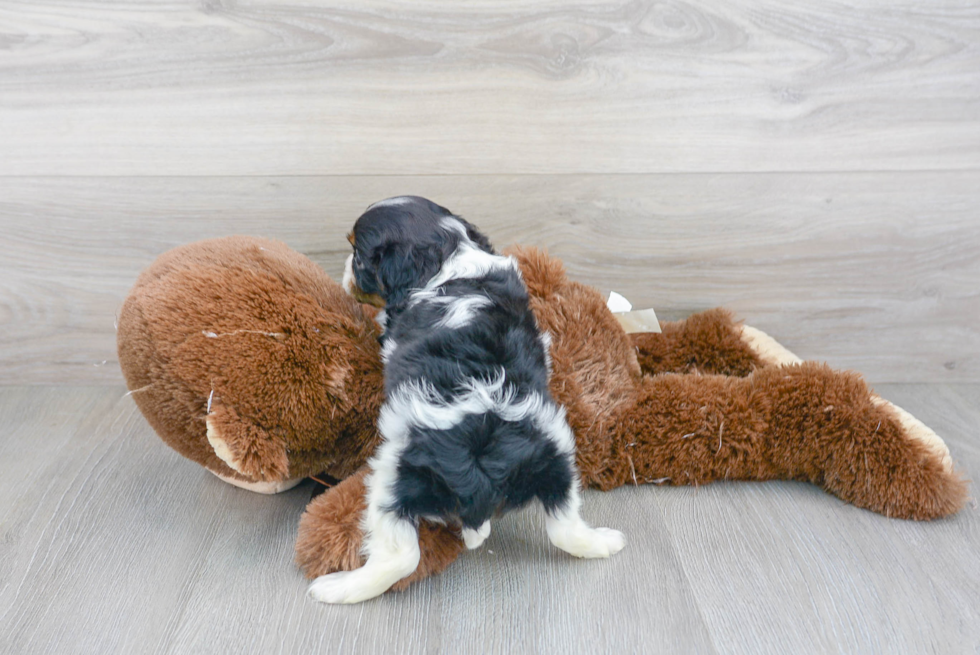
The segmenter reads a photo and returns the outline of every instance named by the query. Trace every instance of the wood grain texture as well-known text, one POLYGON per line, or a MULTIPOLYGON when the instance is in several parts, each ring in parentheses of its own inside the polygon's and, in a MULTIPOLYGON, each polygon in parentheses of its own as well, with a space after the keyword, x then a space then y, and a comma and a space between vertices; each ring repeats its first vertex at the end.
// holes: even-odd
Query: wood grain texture
MULTIPOLYGON (((14 502, 2 505, 0 542, 4 584, 0 588, 0 651, 39 653, 262 653, 271 652, 402 653, 459 652, 629 652, 647 639, 692 645, 702 652, 713 652, 706 630, 660 525, 656 508, 643 520, 651 532, 631 557, 592 563, 565 557, 548 544, 540 511, 526 511, 502 523, 481 552, 468 554, 447 573, 405 592, 356 607, 323 607, 305 598, 306 581, 291 559, 299 516, 311 493, 308 485, 271 498, 234 489, 167 449, 143 421, 122 388, 0 388, 0 414, 14 437, 1 445, 0 480, 38 466, 50 475, 35 474, 12 489, 14 502), (52 429, 56 443, 69 442, 72 448, 33 451, 29 448, 52 429), (61 416, 80 417, 67 423, 61 416)), ((641 508, 630 490, 587 498, 586 515, 625 526, 641 508)))
MULTIPOLYGON (((664 652, 693 653, 882 652, 971 652, 980 642, 980 566, 974 552, 980 533, 980 516, 975 505, 946 520, 922 524, 891 520, 851 507, 811 486, 793 483, 717 484, 697 489, 646 486, 585 495, 585 517, 627 531, 628 548, 608 562, 572 560, 547 545, 541 513, 533 508, 499 519, 483 549, 465 554, 448 571, 406 591, 353 607, 320 606, 305 598, 306 583, 291 561, 297 521, 311 491, 307 485, 271 498, 231 488, 166 448, 153 434, 121 387, 68 388, 0 387, 0 419, 5 427, 0 451, 0 651, 38 653, 421 653, 440 652, 531 653, 664 652)), ((913 385, 884 385, 878 390, 926 421, 948 441, 955 462, 974 480, 980 473, 980 385, 913 385)))
POLYGON ((197 239, 239 233, 276 237, 309 256, 338 281, 349 247, 344 237, 356 217, 372 201, 404 192, 429 196, 476 222, 500 245, 517 242, 545 247, 564 260, 574 279, 626 295, 638 306, 654 306, 663 318, 677 318, 715 306, 727 306, 804 357, 862 371, 873 381, 980 381, 980 220, 980 187, 974 173, 910 173, 742 175, 357 177, 341 178, 0 178, 0 339, 0 384, 118 383, 121 379, 115 356, 114 316, 139 271, 165 250, 197 239))
POLYGON ((606 173, 977 169, 980 139, 980 6, 956 0, 906 4, 707 0, 695 4, 641 0, 427 2, 231 0, 90 3, 83 0, 13 0, 0 7, 0 175, 197 175, 606 173))

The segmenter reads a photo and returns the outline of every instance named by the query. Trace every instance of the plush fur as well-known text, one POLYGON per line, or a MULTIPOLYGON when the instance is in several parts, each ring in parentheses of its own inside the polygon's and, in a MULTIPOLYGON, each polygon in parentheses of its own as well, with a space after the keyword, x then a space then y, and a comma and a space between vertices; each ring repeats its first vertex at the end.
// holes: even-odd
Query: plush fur
POLYGON ((362 466, 378 444, 375 423, 383 398, 378 338, 382 330, 369 318, 371 310, 356 302, 309 260, 276 241, 243 237, 232 237, 195 243, 163 254, 140 276, 118 315, 118 356, 132 396, 157 433, 175 450, 231 482, 278 484, 324 471, 343 480, 362 466), (208 429, 225 443, 227 460, 220 458, 208 437, 208 429))
MULTIPOLYGON (((302 543, 297 543, 296 560, 311 579, 340 570, 352 570, 364 565, 361 519, 367 507, 363 484, 369 469, 365 467, 333 488, 329 494, 320 495, 301 517, 299 530, 306 536, 302 543), (323 552, 331 552, 331 558, 323 558, 323 552)), ((420 549, 423 555, 417 568, 412 574, 394 583, 392 590, 403 590, 414 582, 442 571, 453 562, 464 548, 464 544, 455 529, 440 523, 421 521, 418 525, 420 549)))
MULTIPOLYGON (((596 291, 568 279, 560 262, 533 248, 514 251, 538 326, 552 335, 550 393, 564 408, 576 438, 576 460, 585 486, 607 490, 625 484, 705 484, 714 480, 804 479, 859 507, 905 519, 936 519, 956 512, 967 499, 967 484, 955 470, 942 440, 915 419, 875 395, 859 375, 783 356, 719 309, 663 324, 663 334, 626 335, 596 291)), ((182 454, 234 483, 276 485, 321 470, 343 479, 365 464, 378 443, 376 427, 383 398, 383 369, 373 308, 358 304, 306 258, 273 241, 237 237, 191 244, 164 255, 139 278, 119 317, 119 356, 133 398, 161 437, 182 454), (207 435, 210 422, 215 442, 228 444, 227 460, 219 458, 207 435)), ((359 567, 364 484, 360 477, 348 480, 311 501, 297 538, 297 561, 309 577, 359 567)), ((450 529, 421 522, 419 567, 396 587, 444 569, 463 548, 462 538, 450 529)))

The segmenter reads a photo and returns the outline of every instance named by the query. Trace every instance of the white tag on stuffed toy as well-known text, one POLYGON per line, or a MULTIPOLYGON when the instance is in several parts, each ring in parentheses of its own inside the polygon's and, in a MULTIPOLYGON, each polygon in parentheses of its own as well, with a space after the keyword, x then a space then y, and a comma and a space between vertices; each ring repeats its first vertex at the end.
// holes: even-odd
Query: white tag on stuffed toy
POLYGON ((649 332, 660 333, 661 329, 655 312, 652 308, 633 311, 631 303, 623 296, 613 291, 611 292, 607 301, 607 306, 627 333, 640 333, 649 332))
POLYGON ((612 313, 624 313, 632 310, 632 305, 625 297, 614 291, 611 291, 607 302, 607 306, 612 313))

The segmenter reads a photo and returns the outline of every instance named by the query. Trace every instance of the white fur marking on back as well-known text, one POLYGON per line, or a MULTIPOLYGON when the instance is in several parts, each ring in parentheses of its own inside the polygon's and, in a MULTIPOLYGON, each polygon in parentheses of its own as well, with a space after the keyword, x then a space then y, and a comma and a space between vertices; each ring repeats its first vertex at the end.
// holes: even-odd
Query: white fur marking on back
POLYGON ((477 295, 468 295, 459 297, 450 297, 450 302, 444 303, 446 307, 446 314, 436 323, 436 327, 455 329, 463 327, 471 322, 477 315, 480 308, 492 305, 492 301, 488 297, 477 295))
POLYGON ((424 287, 411 293, 408 304, 409 309, 423 302, 444 303, 447 307, 445 316, 438 322, 436 326, 456 329, 466 325, 474 318, 479 308, 492 305, 493 301, 485 296, 469 295, 460 297, 444 296, 440 287, 451 280, 480 278, 493 271, 510 268, 521 277, 519 268, 514 257, 504 257, 488 253, 478 248, 468 236, 465 227, 455 217, 445 217, 440 220, 440 225, 445 229, 459 233, 462 238, 457 248, 442 265, 438 273, 426 283, 424 287))
MULTIPOLYGON (((410 428, 414 426, 440 430, 450 429, 461 423, 469 415, 493 412, 505 421, 516 422, 529 418, 536 428, 554 443, 560 453, 568 455, 575 452, 575 438, 567 423, 564 409, 536 392, 528 392, 521 401, 515 400, 518 391, 512 386, 505 384, 505 377, 503 371, 494 379, 470 379, 463 383, 463 390, 450 401, 443 399, 431 384, 421 379, 401 384, 391 395, 382 410, 381 421, 390 421, 390 429, 406 437, 410 428)), ((382 434, 388 437, 388 430, 382 427, 382 434)))
POLYGON ((459 220, 454 217, 446 217, 440 220, 440 225, 444 228, 458 233, 463 237, 466 242, 472 243, 463 224, 459 220))
POLYGON ((552 338, 549 332, 545 331, 541 331, 539 337, 544 351, 546 368, 549 380, 551 378, 552 370, 552 360, 550 351, 552 343, 552 338))
POLYGON ((392 354, 393 354, 397 347, 395 340, 391 338, 387 338, 381 350, 381 358, 383 363, 387 364, 392 354))
POLYGON ((412 293, 409 298, 407 308, 410 309, 422 303, 430 303, 443 306, 445 310, 444 316, 436 323, 436 327, 445 327, 453 329, 457 329, 466 325, 475 317, 478 309, 494 304, 488 297, 474 294, 459 296, 450 296, 442 295, 442 289, 422 289, 412 293))
POLYGON ((457 220, 447 217, 440 222, 445 228, 462 232, 463 238, 456 250, 443 264, 439 272, 425 285, 424 290, 432 290, 451 280, 477 278, 482 277, 491 271, 509 268, 513 269, 520 277, 520 271, 516 261, 513 257, 505 257, 488 253, 478 248, 465 234, 465 229, 457 220))

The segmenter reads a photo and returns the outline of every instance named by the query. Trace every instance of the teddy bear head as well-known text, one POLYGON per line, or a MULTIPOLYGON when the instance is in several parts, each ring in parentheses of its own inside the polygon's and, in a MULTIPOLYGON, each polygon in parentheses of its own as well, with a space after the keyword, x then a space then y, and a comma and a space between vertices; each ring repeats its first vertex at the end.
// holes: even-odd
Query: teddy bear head
POLYGON ((159 435, 174 449, 227 481, 257 491, 276 492, 307 476, 323 472, 338 479, 347 477, 362 465, 377 444, 375 421, 383 396, 383 375, 378 342, 380 327, 372 320, 374 309, 357 303, 308 258, 273 240, 245 237, 229 237, 198 242, 169 251, 141 274, 120 311, 117 336, 120 363, 135 402, 159 435))

